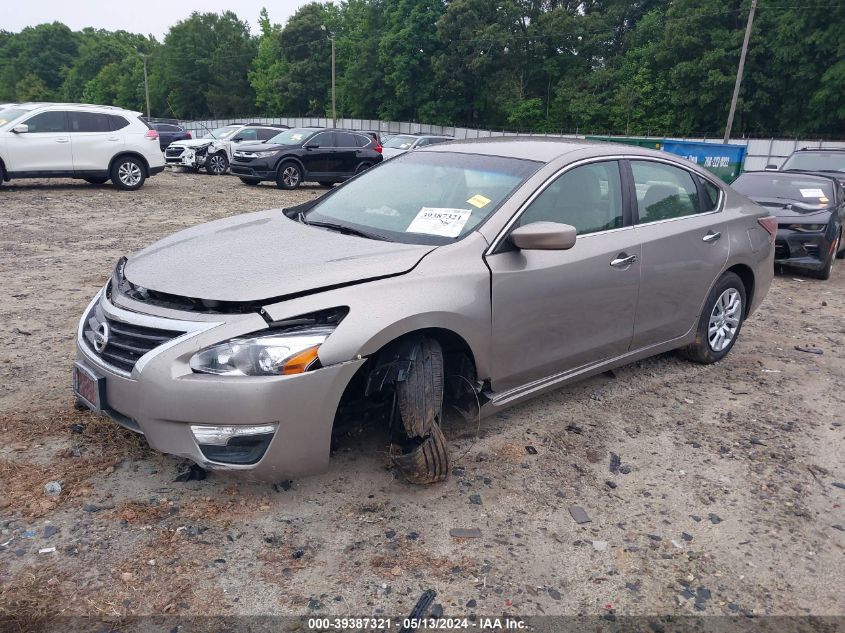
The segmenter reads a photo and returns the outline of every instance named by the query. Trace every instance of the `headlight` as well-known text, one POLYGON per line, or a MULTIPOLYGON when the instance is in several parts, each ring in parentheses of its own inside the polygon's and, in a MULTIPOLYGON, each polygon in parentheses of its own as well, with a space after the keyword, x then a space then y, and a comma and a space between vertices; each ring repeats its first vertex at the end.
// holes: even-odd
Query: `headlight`
POLYGON ((288 375, 304 373, 317 362, 317 354, 320 346, 335 329, 331 326, 313 326, 298 329, 262 334, 250 337, 236 338, 200 351, 191 358, 190 367, 194 372, 231 376, 269 376, 288 375))
POLYGON ((785 228, 796 231, 801 232, 816 232, 821 231, 825 229, 827 225, 823 224, 790 224, 785 228))
POLYGON ((258 152, 253 152, 253 155, 257 158, 266 158, 274 156, 279 152, 276 151, 256 151, 258 152))

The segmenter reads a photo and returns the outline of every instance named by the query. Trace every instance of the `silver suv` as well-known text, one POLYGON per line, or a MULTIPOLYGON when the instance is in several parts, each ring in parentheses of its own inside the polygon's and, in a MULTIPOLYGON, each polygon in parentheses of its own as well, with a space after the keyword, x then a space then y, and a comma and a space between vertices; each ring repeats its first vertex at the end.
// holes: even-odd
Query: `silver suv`
POLYGON ((115 107, 64 103, 21 103, 0 110, 0 184, 14 178, 62 177, 83 179, 93 184, 104 184, 109 178, 118 189, 138 190, 147 178, 164 170, 164 161, 160 151, 158 133, 140 118, 141 113, 115 107))
POLYGON ((174 141, 165 149, 165 160, 168 165, 186 167, 198 170, 204 168, 210 175, 220 175, 227 172, 235 149, 242 143, 254 143, 268 140, 289 127, 254 124, 232 124, 208 131, 199 138, 174 141))

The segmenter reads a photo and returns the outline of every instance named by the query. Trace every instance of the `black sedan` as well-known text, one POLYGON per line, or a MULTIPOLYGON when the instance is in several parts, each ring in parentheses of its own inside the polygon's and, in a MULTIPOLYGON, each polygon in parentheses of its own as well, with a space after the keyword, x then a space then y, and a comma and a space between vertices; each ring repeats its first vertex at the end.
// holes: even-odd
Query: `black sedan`
POLYGON ((255 185, 261 181, 275 181, 278 187, 284 189, 296 189, 303 181, 315 181, 326 187, 344 181, 382 161, 381 147, 375 139, 365 133, 336 129, 314 128, 294 128, 283 132, 263 143, 242 145, 234 151, 230 169, 231 173, 240 177, 245 184, 255 185))
POLYGON ((734 189, 766 208, 778 219, 778 230, 775 247, 775 263, 803 269, 813 276, 828 280, 832 272, 835 258, 845 258, 844 244, 842 237, 845 220, 845 191, 835 177, 800 173, 763 171, 759 172, 747 172, 739 176, 731 185, 734 189))

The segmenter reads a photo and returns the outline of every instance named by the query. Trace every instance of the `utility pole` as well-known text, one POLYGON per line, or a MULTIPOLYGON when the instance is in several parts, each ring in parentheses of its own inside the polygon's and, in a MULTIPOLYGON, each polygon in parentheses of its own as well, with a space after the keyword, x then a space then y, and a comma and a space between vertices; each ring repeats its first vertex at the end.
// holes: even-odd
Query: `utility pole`
POLYGON ((150 118, 150 103, 149 88, 147 68, 147 61, 148 55, 140 52, 137 52, 143 61, 144 85, 145 89, 146 107, 147 118, 150 118))
POLYGON ((336 79, 335 56, 335 34, 329 31, 325 25, 321 25, 320 29, 327 33, 328 38, 331 42, 331 87, 332 109, 332 117, 333 123, 332 128, 336 127, 336 79))
POLYGON ((730 138, 737 103, 742 81, 744 68, 753 22, 755 12, 757 4, 757 0, 752 0, 747 23, 737 74, 736 80, 731 103, 723 141, 726 145, 730 138))

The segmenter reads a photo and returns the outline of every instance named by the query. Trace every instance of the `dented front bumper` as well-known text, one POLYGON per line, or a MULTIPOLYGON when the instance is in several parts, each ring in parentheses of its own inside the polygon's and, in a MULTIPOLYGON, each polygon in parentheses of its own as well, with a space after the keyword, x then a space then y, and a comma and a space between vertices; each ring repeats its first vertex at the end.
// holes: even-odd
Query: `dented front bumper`
MULTIPOLYGON (((323 471, 328 467, 332 429, 338 404, 346 386, 365 359, 328 366, 298 375, 254 377, 205 375, 192 372, 188 364, 193 354, 209 345, 266 327, 266 323, 257 314, 241 315, 229 322, 196 322, 196 328, 143 355, 130 372, 112 366, 93 350, 80 325, 77 340, 77 362, 104 382, 102 412, 120 424, 144 435, 151 447, 162 452, 188 458, 208 469, 224 470, 258 480, 277 481, 323 471), (245 426, 274 425, 275 433, 258 461, 251 464, 234 464, 211 460, 205 455, 191 430, 191 425, 214 426, 245 426)), ((187 322, 140 314, 120 309, 99 294, 87 311, 83 321, 97 302, 115 322, 163 330, 184 330, 187 322)))

